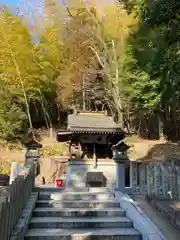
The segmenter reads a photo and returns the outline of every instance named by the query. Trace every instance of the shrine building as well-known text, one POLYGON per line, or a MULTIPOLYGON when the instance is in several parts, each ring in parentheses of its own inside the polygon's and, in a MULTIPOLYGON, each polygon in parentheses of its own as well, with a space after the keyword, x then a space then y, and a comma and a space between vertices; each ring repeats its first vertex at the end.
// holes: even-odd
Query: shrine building
MULTIPOLYGON (((69 146, 69 163, 68 172, 75 173, 82 178, 80 186, 87 187, 87 176, 89 176, 89 173, 95 172, 102 173, 104 177, 106 184, 101 183, 102 186, 113 185, 116 181, 115 177, 116 173, 116 164, 113 159, 113 149, 116 145, 116 149, 120 148, 120 151, 126 151, 128 147, 122 141, 125 137, 124 131, 114 122, 112 117, 108 116, 103 112, 80 112, 80 113, 68 115, 67 129, 63 130, 62 129, 57 131, 57 141, 62 142, 68 142, 69 146), (121 149, 125 147, 125 150, 121 149)), ((127 187, 130 185, 130 165, 127 159, 127 165, 125 171, 125 183, 127 187)), ((72 179, 71 185, 76 182, 72 179)), ((94 185, 91 186, 97 186, 96 184, 94 185)))

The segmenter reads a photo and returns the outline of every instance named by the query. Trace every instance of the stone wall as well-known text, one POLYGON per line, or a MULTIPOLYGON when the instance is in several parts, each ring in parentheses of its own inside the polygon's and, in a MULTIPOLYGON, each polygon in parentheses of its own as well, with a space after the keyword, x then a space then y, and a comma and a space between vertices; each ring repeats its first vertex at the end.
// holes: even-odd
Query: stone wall
POLYGON ((56 178, 60 178, 67 170, 68 161, 68 157, 64 156, 65 157, 41 157, 38 161, 38 169, 39 167, 38 175, 36 179, 36 184, 54 184, 56 178))

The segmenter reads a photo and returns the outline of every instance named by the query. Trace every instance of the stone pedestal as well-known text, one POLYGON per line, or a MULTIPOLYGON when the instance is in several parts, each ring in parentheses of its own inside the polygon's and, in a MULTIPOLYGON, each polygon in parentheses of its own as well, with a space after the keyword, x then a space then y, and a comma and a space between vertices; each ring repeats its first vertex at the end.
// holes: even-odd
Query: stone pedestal
POLYGON ((85 160, 70 160, 68 164, 68 168, 66 178, 66 183, 65 188, 70 189, 74 191, 82 191, 86 188, 88 188, 86 179, 87 177, 87 173, 90 172, 102 172, 102 173, 106 179, 106 187, 112 190, 113 187, 116 181, 116 175, 115 173, 116 169, 116 165, 113 161, 111 162, 97 162, 97 166, 95 170, 94 168, 94 164, 93 160, 83 161, 85 160))
POLYGON ((117 175, 116 189, 114 190, 124 192, 125 188, 125 165, 124 163, 120 163, 116 162, 116 177, 117 175))
POLYGON ((125 192, 125 168, 128 161, 128 158, 122 153, 114 150, 113 155, 113 160, 115 161, 116 165, 116 186, 115 191, 125 192))
POLYGON ((36 162, 37 162, 40 157, 39 153, 35 151, 28 151, 25 156, 25 163, 26 165, 30 165, 36 162))

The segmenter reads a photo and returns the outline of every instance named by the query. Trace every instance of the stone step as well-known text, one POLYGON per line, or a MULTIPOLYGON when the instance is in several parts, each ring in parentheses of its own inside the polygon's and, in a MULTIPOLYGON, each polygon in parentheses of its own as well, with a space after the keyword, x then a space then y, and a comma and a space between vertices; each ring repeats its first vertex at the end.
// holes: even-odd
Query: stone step
POLYGON ((36 203, 36 207, 52 207, 60 209, 65 208, 102 208, 100 209, 109 208, 118 208, 120 207, 120 203, 112 200, 100 201, 66 201, 50 200, 38 200, 36 203))
POLYGON ((57 188, 52 185, 51 185, 47 187, 47 185, 38 185, 40 186, 36 186, 34 189, 35 192, 49 192, 53 193, 54 191, 54 193, 61 192, 90 192, 94 193, 99 192, 110 192, 110 189, 107 187, 103 187, 99 188, 101 187, 95 188, 97 187, 89 188, 91 187, 77 188, 67 188, 63 187, 57 188))
POLYGON ((79 200, 90 200, 88 201, 95 200, 113 200, 114 198, 113 194, 109 192, 101 192, 93 193, 87 192, 79 193, 67 192, 59 193, 45 192, 41 192, 40 191, 38 200, 62 200, 66 201, 70 200, 74 201, 79 200))
POLYGON ((129 219, 126 217, 73 217, 66 218, 62 217, 46 217, 48 218, 40 217, 33 217, 30 222, 29 227, 30 229, 35 228, 50 228, 48 229, 55 228, 119 228, 132 228, 133 226, 133 222, 129 219))
POLYGON ((110 192, 110 188, 106 187, 84 187, 78 188, 80 187, 73 187, 75 186, 71 187, 65 188, 64 192, 94 192, 92 193, 101 192, 110 192))
POLYGON ((60 192, 64 192, 65 190, 65 188, 63 187, 57 188, 52 185, 53 186, 48 186, 47 188, 47 185, 39 185, 41 186, 36 186, 33 191, 38 192, 49 192, 53 193, 58 192, 59 193, 60 192))
POLYGON ((90 192, 108 192, 111 190, 107 187, 101 187, 103 188, 99 187, 100 188, 92 187, 93 188, 89 187, 88 190, 90 192))
POLYGON ((33 229, 28 231, 24 239, 27 240, 79 240, 129 240, 142 240, 141 235, 139 232, 132 228, 114 228, 112 229, 61 229, 42 229, 33 229))
POLYGON ((67 208, 67 209, 46 208, 36 208, 35 210, 34 208, 33 216, 36 217, 78 217, 82 216, 86 217, 90 216, 99 217, 104 217, 111 216, 109 217, 116 216, 125 216, 125 212, 123 209, 119 208, 115 208, 101 209, 97 208, 91 209, 85 208, 84 210, 83 208, 79 209, 80 208, 71 209, 67 208))

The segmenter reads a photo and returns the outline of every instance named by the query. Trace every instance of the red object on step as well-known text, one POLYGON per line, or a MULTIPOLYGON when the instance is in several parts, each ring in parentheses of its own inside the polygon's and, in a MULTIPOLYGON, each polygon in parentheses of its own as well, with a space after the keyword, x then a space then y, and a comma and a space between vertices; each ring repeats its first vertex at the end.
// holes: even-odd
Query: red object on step
POLYGON ((63 187, 64 185, 64 180, 60 179, 59 179, 57 180, 56 181, 56 187, 63 187))

